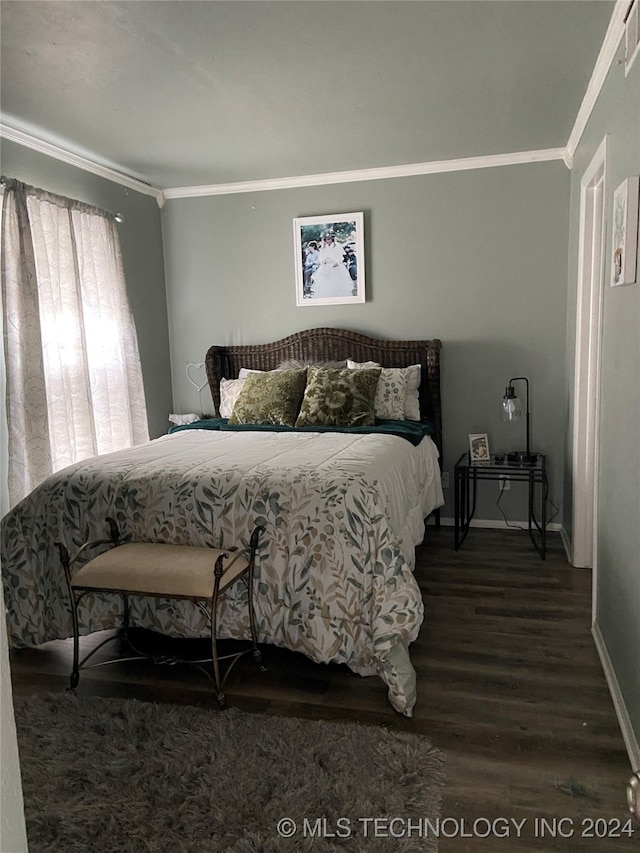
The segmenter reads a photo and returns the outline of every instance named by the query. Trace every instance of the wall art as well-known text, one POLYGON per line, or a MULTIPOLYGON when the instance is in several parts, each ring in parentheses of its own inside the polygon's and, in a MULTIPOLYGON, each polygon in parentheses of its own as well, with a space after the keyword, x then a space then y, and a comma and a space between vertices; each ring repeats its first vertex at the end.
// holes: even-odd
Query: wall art
POLYGON ((636 283, 637 277, 638 224, 640 181, 639 176, 632 176, 623 181, 615 191, 613 199, 613 224, 611 270, 611 286, 615 286, 636 283))
POLYGON ((296 300, 298 306, 338 305, 365 302, 364 223, 363 212, 343 214, 332 214, 294 219, 294 237, 296 300))

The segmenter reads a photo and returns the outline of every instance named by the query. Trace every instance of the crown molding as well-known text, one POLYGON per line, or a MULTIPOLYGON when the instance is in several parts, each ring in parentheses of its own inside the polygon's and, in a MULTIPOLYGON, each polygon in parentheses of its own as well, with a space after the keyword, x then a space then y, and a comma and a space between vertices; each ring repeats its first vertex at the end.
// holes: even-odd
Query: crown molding
POLYGON ((166 199, 189 198, 287 189, 425 175, 558 160, 562 160, 569 170, 573 166, 573 157, 624 34, 624 22, 630 0, 615 0, 615 5, 600 52, 566 147, 409 164, 404 165, 310 175, 196 186, 179 187, 163 190, 129 176, 115 169, 100 164, 79 153, 45 141, 31 134, 0 122, 0 136, 65 163, 72 165, 138 192, 155 198, 160 208, 166 199))
POLYGON ((219 184, 160 189, 133 178, 117 170, 102 165, 80 154, 45 141, 4 123, 0 123, 0 137, 4 138, 139 192, 155 198, 161 208, 166 199, 201 197, 307 187, 434 174, 558 160, 563 160, 570 169, 566 148, 546 149, 418 163, 358 170, 219 184))
POLYGON ((102 165, 80 154, 45 141, 25 132, 0 122, 0 137, 12 141, 60 161, 74 166, 140 193, 154 197, 161 208, 164 202, 164 195, 163 191, 111 168, 102 165))
POLYGON ((567 144, 567 156, 571 162, 606 78, 617 51, 625 29, 624 21, 629 5, 629 0, 617 0, 590 80, 567 144))
POLYGON ((358 170, 250 181, 165 189, 164 194, 166 199, 189 198, 287 189, 424 175, 557 160, 565 160, 565 148, 558 148, 473 157, 358 170))

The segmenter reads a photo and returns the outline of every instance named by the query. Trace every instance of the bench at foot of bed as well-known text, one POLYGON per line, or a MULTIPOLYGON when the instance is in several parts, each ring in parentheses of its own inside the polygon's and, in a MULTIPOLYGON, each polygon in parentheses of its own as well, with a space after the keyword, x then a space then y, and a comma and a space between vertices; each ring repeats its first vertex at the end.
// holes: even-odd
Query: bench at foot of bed
MULTIPOLYGON (((124 605, 124 639, 139 657, 154 657, 140 653, 133 646, 128 636, 129 618, 129 596, 135 595, 192 600, 206 615, 210 625, 212 676, 218 702, 221 708, 227 707, 224 686, 234 665, 242 656, 251 653, 258 666, 263 670, 261 652, 258 647, 253 603, 255 556, 264 527, 258 526, 253 530, 247 551, 153 543, 122 543, 115 520, 109 518, 110 538, 85 542, 72 558, 63 543, 56 543, 67 581, 72 609, 74 653, 70 683, 72 690, 77 687, 81 670, 90 658, 104 643, 97 646, 83 659, 79 660, 79 631, 78 608, 84 596, 91 592, 114 593, 122 596, 124 605), (251 642, 250 647, 230 655, 219 656, 217 645, 217 605, 220 594, 240 578, 247 584, 251 642), (74 565, 84 552, 106 544, 113 547, 90 560, 74 573, 74 565), (221 668, 221 661, 227 661, 224 673, 221 668)), ((116 662, 115 659, 93 665, 116 662)))

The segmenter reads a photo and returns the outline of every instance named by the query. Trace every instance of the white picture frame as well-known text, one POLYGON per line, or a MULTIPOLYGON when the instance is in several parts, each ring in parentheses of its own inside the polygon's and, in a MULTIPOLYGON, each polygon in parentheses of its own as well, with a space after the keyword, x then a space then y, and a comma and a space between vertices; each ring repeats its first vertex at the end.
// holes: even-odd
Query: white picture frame
POLYGON ((331 214, 293 219, 296 305, 302 307, 364 303, 365 299, 364 216, 362 212, 342 214, 331 214))
POLYGON ((611 278, 610 282, 612 287, 636 283, 637 279, 638 220, 640 187, 640 176, 633 176, 624 180, 617 188, 614 193, 612 219, 613 223, 611 253, 611 278))
POLYGON ((484 434, 469 434, 469 454, 471 462, 490 462, 490 456, 488 436, 485 432, 484 434))

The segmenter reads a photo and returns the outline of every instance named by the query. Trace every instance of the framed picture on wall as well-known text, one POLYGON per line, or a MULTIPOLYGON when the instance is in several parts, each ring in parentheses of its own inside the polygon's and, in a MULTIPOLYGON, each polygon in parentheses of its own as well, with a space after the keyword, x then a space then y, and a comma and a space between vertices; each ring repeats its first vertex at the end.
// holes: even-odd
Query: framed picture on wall
POLYGON ((614 192, 613 203, 613 223, 611 273, 611 286, 615 286, 635 283, 637 279, 638 215, 639 211, 640 177, 632 176, 623 181, 614 192))
POLYGON ((490 456, 488 438, 487 434, 469 434, 470 462, 490 462, 490 456))
POLYGON ((363 212, 343 214, 332 214, 294 219, 294 248, 296 299, 297 306, 339 305, 365 302, 364 223, 363 212))

